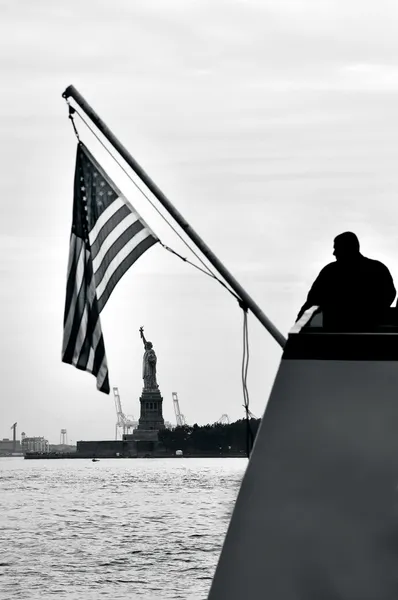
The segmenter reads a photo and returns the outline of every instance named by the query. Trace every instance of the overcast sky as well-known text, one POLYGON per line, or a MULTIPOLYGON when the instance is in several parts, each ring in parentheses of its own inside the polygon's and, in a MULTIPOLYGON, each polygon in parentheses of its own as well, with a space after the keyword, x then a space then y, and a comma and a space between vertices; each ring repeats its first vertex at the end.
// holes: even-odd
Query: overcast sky
MULTIPOLYGON (((59 442, 60 428, 67 428, 69 440, 113 438, 116 417, 113 397, 97 392, 94 377, 60 361, 76 143, 61 94, 67 85, 74 84, 274 323, 286 336, 318 270, 332 259, 332 237, 345 230, 357 231, 364 254, 386 262, 398 284, 398 49, 396 0, 101 0, 0 0, 0 62, 1 66, 0 143, 1 174, 0 265, 1 280, 0 305, 2 384, 0 411, 0 438, 11 436, 10 426, 17 420, 19 432, 45 436, 52 442, 59 442)), ((143 347, 138 330, 142 324, 158 355, 158 377, 166 419, 175 423, 171 393, 176 390, 188 424, 213 422, 226 412, 232 420, 243 417, 241 380, 242 314, 235 300, 219 285, 156 245, 143 255, 118 284, 101 316, 112 386, 118 386, 125 412, 138 417, 143 347)), ((281 349, 251 314, 249 321, 250 348, 249 385, 251 411, 261 417, 281 358, 281 349)), ((77 122, 83 140, 164 243, 188 257, 187 249, 107 157, 83 125, 77 122)))

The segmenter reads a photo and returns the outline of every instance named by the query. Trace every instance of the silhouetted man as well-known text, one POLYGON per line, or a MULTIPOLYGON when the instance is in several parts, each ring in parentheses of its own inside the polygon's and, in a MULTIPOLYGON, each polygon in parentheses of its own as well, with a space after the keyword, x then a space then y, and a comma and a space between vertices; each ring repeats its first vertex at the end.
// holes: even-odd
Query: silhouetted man
POLYGON ((327 265, 322 269, 310 290, 306 301, 299 313, 297 319, 310 307, 319 305, 323 313, 323 325, 325 329, 340 330, 359 330, 376 324, 382 312, 391 306, 396 294, 392 277, 387 267, 381 262, 364 257, 360 252, 360 246, 357 236, 351 232, 346 232, 337 236, 334 241, 334 255, 337 261, 327 265))

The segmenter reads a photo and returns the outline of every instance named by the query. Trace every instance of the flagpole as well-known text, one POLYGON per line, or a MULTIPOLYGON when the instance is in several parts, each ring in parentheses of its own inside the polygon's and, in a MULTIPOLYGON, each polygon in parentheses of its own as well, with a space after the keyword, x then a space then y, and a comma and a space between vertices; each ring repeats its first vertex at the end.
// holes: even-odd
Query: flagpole
POLYGON ((242 300, 244 305, 251 311, 282 348, 283 348, 287 340, 268 318, 235 278, 221 262, 160 189, 111 131, 104 122, 72 84, 66 88, 62 95, 64 99, 72 98, 81 108, 127 163, 145 184, 191 240, 230 286, 242 300))

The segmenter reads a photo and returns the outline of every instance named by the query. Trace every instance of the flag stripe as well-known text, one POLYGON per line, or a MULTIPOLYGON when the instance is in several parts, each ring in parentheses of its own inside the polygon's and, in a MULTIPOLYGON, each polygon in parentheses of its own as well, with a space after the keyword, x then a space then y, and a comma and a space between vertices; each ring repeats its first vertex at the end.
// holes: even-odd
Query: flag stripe
POLYGON ((66 330, 65 341, 64 362, 68 362, 73 365, 73 359, 75 350, 75 346, 78 341, 78 334, 80 329, 80 325, 84 312, 86 300, 86 294, 85 285, 83 284, 80 289, 73 304, 73 312, 71 307, 70 316, 71 314, 70 322, 70 326, 68 330, 66 330))
POLYGON ((149 248, 158 241, 151 236, 148 236, 137 245, 126 257, 113 273, 108 281, 105 289, 101 296, 98 299, 98 306, 100 311, 102 311, 114 288, 120 279, 133 263, 149 248))
POLYGON ((93 226, 89 231, 91 240, 91 245, 93 245, 97 236, 102 228, 111 217, 121 208, 126 205, 123 198, 118 196, 100 215, 96 220, 93 226))
MULTIPOLYGON (((93 263, 93 268, 95 272, 95 278, 98 287, 100 284, 113 260, 122 252, 124 248, 131 240, 135 240, 138 245, 139 241, 137 234, 145 228, 140 221, 130 221, 135 218, 132 214, 131 217, 123 220, 106 239, 100 252, 93 263)), ((147 231, 146 234, 142 233, 142 237, 148 235, 147 231)))
POLYGON ((89 369, 89 363, 92 352, 96 351, 101 334, 101 328, 96 299, 90 309, 87 324, 86 336, 76 365, 79 368, 92 371, 94 356, 92 359, 91 365, 89 369))
POLYGON ((74 345, 72 360, 73 365, 77 366, 79 359, 80 353, 84 344, 86 338, 88 319, 88 306, 89 305, 85 304, 82 316, 80 322, 79 329, 77 333, 74 345))
POLYGON ((86 371, 92 373, 94 358, 94 348, 92 347, 90 347, 89 355, 86 367, 86 371))
POLYGON ((71 278, 72 284, 74 284, 73 276, 71 271, 76 268, 76 263, 80 252, 83 245, 83 241, 81 238, 77 238, 73 233, 71 235, 69 253, 67 275, 67 286, 71 278))
POLYGON ((100 320, 98 315, 93 332, 93 340, 92 349, 91 347, 87 363, 86 369, 93 373, 94 365, 95 352, 97 348, 102 335, 101 326, 100 320))
MULTIPOLYGON (((72 362, 76 367, 80 360, 80 355, 88 335, 92 333, 94 312, 94 303, 96 295, 95 284, 95 280, 92 271, 92 267, 89 252, 86 252, 86 281, 90 282, 86 290, 85 304, 81 320, 79 329, 76 336, 74 353, 73 355, 72 362)), ((88 359, 88 350, 86 347, 87 356, 86 363, 88 359)))
MULTIPOLYGON (((127 206, 123 205, 117 212, 110 217, 98 233, 93 244, 91 242, 92 238, 91 233, 89 235, 91 247, 93 262, 97 261, 98 254, 103 244, 107 242, 111 245, 108 241, 108 237, 113 234, 113 232, 126 218, 130 218, 130 223, 136 221, 140 222, 137 215, 131 213, 127 206)), ((96 270, 95 266, 94 270, 96 270)))
POLYGON ((106 358, 104 353, 104 356, 100 367, 97 374, 96 373, 97 379, 97 388, 101 390, 108 376, 108 370, 106 358))
POLYGON ((65 312, 67 311, 67 316, 64 327, 63 353, 72 361, 73 353, 73 346, 75 342, 76 328, 76 323, 81 318, 84 305, 85 292, 84 285, 85 255, 84 248, 82 248, 75 271, 75 286, 73 290, 70 290, 69 301, 67 300, 65 312))
POLYGON ((88 314, 92 312, 92 305, 95 295, 94 279, 92 273, 90 255, 88 251, 84 251, 82 261, 84 265, 83 269, 84 273, 84 277, 77 296, 72 300, 70 314, 74 316, 71 320, 70 334, 65 353, 65 359, 76 367, 78 362, 80 352, 82 348, 86 336, 88 321, 88 314), (86 282, 90 282, 88 286, 86 282))
MULTIPOLYGON (((111 280, 115 282, 115 286, 121 277, 116 277, 115 274, 122 263, 137 247, 139 248, 141 243, 148 237, 151 239, 151 237, 145 229, 142 229, 134 238, 128 241, 114 258, 106 270, 101 279, 102 280, 98 282, 97 273, 95 275, 95 279, 97 286, 97 297, 99 300, 106 291, 108 284, 111 280)), ((142 251, 138 253, 137 258, 142 254, 142 251)), ((106 305, 102 304, 100 310, 106 305)))
POLYGON ((100 279, 99 278, 100 273, 95 273, 97 292, 97 297, 100 298, 106 289, 108 282, 119 266, 128 255, 146 238, 150 235, 146 229, 143 229, 139 232, 123 246, 110 263, 100 279))
POLYGON ((112 228, 122 220, 125 216, 131 212, 121 198, 116 198, 114 202, 101 214, 92 230, 89 233, 90 244, 93 260, 96 256, 104 238, 103 233, 107 231, 107 227, 110 226, 107 235, 112 228))
POLYGON ((72 232, 70 242, 70 249, 71 249, 68 269, 68 273, 66 293, 65 311, 64 318, 64 327, 68 317, 71 304, 73 297, 76 293, 76 288, 80 288, 84 270, 84 257, 83 240, 76 237, 72 232), (78 277, 80 281, 80 285, 77 279, 78 277))
POLYGON ((92 371, 93 375, 97 376, 103 363, 103 362, 105 355, 105 350, 104 339, 102 333, 101 334, 98 343, 95 349, 95 353, 93 365, 93 369, 92 371))
POLYGON ((101 386, 98 385, 98 378, 97 381, 97 389, 102 392, 109 394, 110 392, 109 376, 109 372, 107 366, 106 367, 106 373, 105 377, 101 386))

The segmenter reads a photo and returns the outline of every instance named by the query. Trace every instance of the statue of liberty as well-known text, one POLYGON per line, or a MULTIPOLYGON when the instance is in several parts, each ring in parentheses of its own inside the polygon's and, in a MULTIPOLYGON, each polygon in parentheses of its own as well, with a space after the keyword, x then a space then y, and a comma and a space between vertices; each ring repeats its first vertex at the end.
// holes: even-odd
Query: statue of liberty
POLYGON ((141 327, 139 331, 144 344, 145 351, 143 358, 143 370, 142 375, 144 382, 144 389, 149 390, 158 389, 158 385, 156 379, 156 368, 157 358, 151 342, 146 340, 143 331, 143 327, 141 327))

